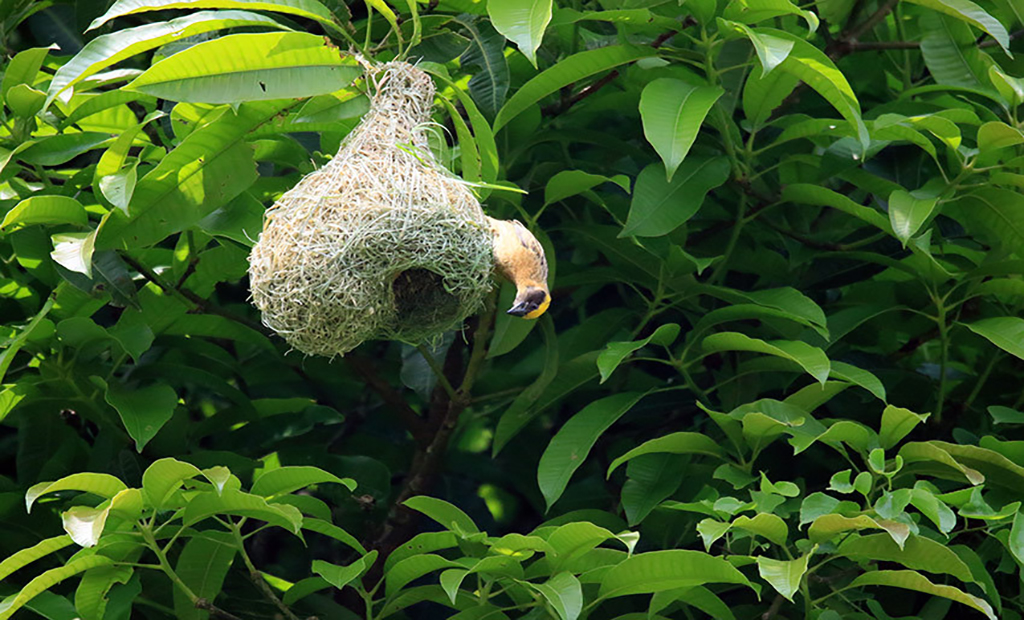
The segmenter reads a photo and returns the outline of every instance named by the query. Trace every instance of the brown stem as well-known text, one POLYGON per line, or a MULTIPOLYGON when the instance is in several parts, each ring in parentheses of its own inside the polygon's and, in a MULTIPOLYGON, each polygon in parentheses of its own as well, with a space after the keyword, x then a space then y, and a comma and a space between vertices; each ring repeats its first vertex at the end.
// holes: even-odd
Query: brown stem
POLYGON ((195 608, 209 612, 211 617, 215 618, 219 618, 223 620, 242 620, 242 619, 216 606, 210 601, 204 598, 197 598, 194 604, 195 608))
POLYGON ((766 612, 761 617, 762 620, 770 620, 776 616, 785 599, 780 593, 774 598, 772 603, 766 612))
MULTIPOLYGON (((441 390, 434 391, 443 393, 445 398, 435 399, 432 416, 439 419, 432 438, 427 446, 417 450, 413 457, 409 472, 402 487, 393 504, 388 517, 378 537, 371 546, 380 552, 379 560, 368 576, 371 582, 379 578, 385 558, 404 541, 410 537, 414 526, 416 513, 404 507, 404 502, 412 497, 429 492, 439 472, 451 437, 463 412, 471 402, 471 391, 486 355, 495 308, 495 296, 493 292, 488 298, 473 337, 473 347, 462 382, 451 399, 441 390)), ((450 364, 446 364, 445 372, 451 372, 450 364)))
POLYGON ((419 447, 424 448, 430 443, 430 437, 426 421, 410 407, 400 393, 381 377, 373 363, 369 359, 359 356, 349 355, 343 358, 348 367, 354 372, 398 415, 406 429, 410 432, 419 447))
MULTIPOLYGON (((991 38, 980 41, 977 45, 982 48, 993 47, 1000 44, 994 39, 991 38)), ((1008 38, 1011 41, 1023 35, 1024 35, 1024 30, 1019 30, 1010 34, 1008 38)))
POLYGON ((846 41, 856 41, 859 37, 868 32, 884 19, 894 8, 899 0, 886 0, 873 14, 860 24, 855 26, 840 38, 846 41))

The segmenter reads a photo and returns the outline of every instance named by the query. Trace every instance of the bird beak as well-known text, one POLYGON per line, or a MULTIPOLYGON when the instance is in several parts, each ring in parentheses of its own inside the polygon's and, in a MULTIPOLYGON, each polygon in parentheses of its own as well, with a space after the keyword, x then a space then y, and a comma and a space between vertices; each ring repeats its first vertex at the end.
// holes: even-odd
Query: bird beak
POLYGON ((538 309, 539 305, 535 302, 531 301, 522 301, 507 311, 507 314, 519 317, 523 317, 538 309))

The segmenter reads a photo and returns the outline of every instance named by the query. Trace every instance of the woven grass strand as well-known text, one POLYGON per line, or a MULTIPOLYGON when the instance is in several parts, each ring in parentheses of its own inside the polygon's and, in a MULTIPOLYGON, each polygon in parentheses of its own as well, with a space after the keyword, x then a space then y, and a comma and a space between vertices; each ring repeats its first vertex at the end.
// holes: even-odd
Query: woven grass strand
POLYGON ((336 156, 322 168, 306 176, 266 211, 262 235, 251 251, 249 272, 253 303, 261 310, 263 322, 300 352, 331 357, 344 354, 368 339, 394 339, 418 345, 462 324, 465 318, 478 310, 492 285, 492 237, 481 206, 466 184, 436 163, 426 139, 434 93, 433 81, 422 71, 404 62, 390 62, 367 74, 375 93, 370 110, 342 144, 336 156))

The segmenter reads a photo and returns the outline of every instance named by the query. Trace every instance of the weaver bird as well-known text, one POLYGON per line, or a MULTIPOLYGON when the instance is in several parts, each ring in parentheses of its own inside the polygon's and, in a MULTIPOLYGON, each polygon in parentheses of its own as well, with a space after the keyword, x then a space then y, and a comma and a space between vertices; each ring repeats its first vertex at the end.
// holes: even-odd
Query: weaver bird
POLYGON ((508 310, 508 314, 528 319, 536 319, 547 310, 551 299, 547 284, 548 268, 543 247, 529 230, 518 221, 498 220, 488 217, 493 235, 493 248, 495 263, 498 272, 514 284, 518 290, 512 308, 508 310))

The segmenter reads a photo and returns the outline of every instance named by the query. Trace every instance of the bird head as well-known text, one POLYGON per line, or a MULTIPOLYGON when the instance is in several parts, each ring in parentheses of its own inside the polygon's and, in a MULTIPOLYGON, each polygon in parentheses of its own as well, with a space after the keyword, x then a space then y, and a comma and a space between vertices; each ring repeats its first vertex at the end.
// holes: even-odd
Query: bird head
POLYGON ((541 316, 548 309, 551 300, 549 292, 544 288, 533 286, 528 286, 518 292, 513 304, 512 308, 507 311, 508 314, 527 319, 535 319, 541 316))

